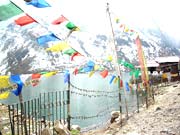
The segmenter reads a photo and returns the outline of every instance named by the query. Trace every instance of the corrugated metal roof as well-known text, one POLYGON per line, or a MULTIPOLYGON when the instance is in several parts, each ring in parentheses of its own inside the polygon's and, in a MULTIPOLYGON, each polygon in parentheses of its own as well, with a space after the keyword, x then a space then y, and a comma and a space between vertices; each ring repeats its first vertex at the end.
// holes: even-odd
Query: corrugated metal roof
POLYGON ((150 60, 146 62, 147 67, 158 67, 159 66, 159 62, 158 64, 155 60, 150 60))
POLYGON ((159 63, 163 63, 172 62, 179 62, 180 61, 180 57, 176 56, 169 56, 167 57, 159 57, 155 58, 155 61, 159 63))

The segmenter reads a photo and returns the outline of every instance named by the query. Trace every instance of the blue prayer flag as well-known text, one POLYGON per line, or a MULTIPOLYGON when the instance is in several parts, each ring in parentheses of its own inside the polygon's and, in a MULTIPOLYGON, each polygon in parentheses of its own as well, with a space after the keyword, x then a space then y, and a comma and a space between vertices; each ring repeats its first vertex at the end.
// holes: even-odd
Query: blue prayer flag
POLYGON ((125 84, 125 87, 128 92, 129 91, 130 91, 129 85, 127 81, 125 84))
POLYGON ((60 39, 58 38, 52 33, 48 35, 44 35, 37 38, 37 40, 38 44, 42 46, 46 44, 47 42, 52 41, 57 41, 60 39))
POLYGON ((23 86, 24 85, 22 81, 21 80, 20 76, 18 75, 12 75, 11 74, 10 79, 12 82, 17 84, 17 89, 13 90, 12 93, 13 93, 17 96, 21 93, 23 86))
POLYGON ((50 7, 50 5, 44 0, 33 0, 29 2, 27 2, 27 5, 33 5, 34 7, 41 8, 50 7))
POLYGON ((64 79, 64 83, 71 81, 70 80, 70 74, 68 70, 66 72, 65 70, 64 79))
POLYGON ((113 75, 109 83, 110 84, 112 84, 113 81, 116 76, 114 75, 113 75))

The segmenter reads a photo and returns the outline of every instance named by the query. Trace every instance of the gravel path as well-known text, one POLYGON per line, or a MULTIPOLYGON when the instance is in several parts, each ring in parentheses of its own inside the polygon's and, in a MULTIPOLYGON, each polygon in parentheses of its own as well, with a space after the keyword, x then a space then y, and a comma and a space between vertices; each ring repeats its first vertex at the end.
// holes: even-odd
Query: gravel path
POLYGON ((140 112, 141 113, 136 113, 132 116, 129 119, 123 127, 121 128, 118 123, 113 123, 115 124, 110 125, 105 129, 98 130, 94 131, 91 131, 87 133, 83 133, 83 135, 180 135, 180 83, 175 83, 171 85, 170 86, 164 87, 159 90, 159 94, 155 96, 155 104, 151 105, 148 109, 142 108, 140 112))

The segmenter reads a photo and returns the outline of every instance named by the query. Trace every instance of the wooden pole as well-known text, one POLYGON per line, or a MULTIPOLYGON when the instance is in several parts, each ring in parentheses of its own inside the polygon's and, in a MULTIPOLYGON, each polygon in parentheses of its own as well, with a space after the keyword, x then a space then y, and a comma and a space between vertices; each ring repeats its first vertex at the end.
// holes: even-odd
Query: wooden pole
POLYGON ((23 115, 22 119, 20 120, 23 120, 23 124, 25 133, 25 135, 28 135, 26 121, 26 117, 24 113, 24 109, 23 98, 22 93, 19 94, 19 98, 21 109, 21 115, 23 115))
POLYGON ((70 108, 70 75, 69 73, 68 81, 68 85, 67 98, 67 116, 68 128, 69 132, 71 127, 70 125, 72 124, 70 123, 71 121, 70 108))
MULTIPOLYGON (((117 70, 118 76, 120 76, 122 79, 122 74, 120 70, 120 68, 118 62, 118 58, 116 49, 115 36, 112 24, 111 17, 109 9, 109 3, 107 3, 107 11, 109 18, 111 28, 113 39, 113 46, 112 46, 114 53, 113 51, 114 57, 115 61, 114 59, 115 62, 114 62, 116 70, 117 70)), ((126 92, 124 88, 124 84, 123 86, 124 94, 125 103, 126 111, 127 120, 128 118, 128 109, 126 97, 126 92)))
POLYGON ((137 104, 137 111, 139 114, 139 99, 138 86, 137 82, 135 77, 133 75, 134 84, 136 87, 136 92, 137 104))

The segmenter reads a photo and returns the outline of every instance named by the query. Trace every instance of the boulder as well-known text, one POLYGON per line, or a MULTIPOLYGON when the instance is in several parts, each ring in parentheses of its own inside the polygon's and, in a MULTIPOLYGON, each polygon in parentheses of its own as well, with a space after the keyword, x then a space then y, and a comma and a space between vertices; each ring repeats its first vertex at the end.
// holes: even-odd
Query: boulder
POLYGON ((80 131, 81 129, 79 125, 72 125, 71 128, 71 130, 76 130, 80 131))
POLYGON ((55 130, 57 134, 58 135, 70 135, 70 133, 68 129, 63 125, 65 124, 61 124, 60 121, 55 121, 54 131, 55 130))
POLYGON ((41 134, 44 135, 52 135, 52 134, 49 128, 47 127, 45 128, 44 128, 41 134))

